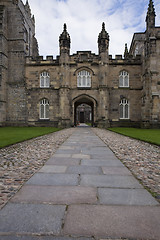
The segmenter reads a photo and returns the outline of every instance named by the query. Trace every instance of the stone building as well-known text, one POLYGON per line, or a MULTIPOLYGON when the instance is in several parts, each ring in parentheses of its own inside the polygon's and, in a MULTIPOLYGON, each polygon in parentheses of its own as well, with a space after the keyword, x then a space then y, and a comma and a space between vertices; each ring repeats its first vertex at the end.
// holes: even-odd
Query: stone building
POLYGON ((146 19, 146 31, 142 33, 134 33, 129 52, 126 44, 125 49, 124 56, 116 55, 114 59, 109 53, 109 47, 110 39, 103 22, 98 38, 98 49, 99 51, 97 55, 89 51, 79 51, 71 56, 70 49, 71 39, 65 23, 63 31, 59 38, 60 54, 55 60, 52 56, 47 56, 46 59, 38 55, 38 45, 35 36, 35 23, 28 2, 24 5, 21 0, 1 0, 0 5, 0 125, 7 125, 46 126, 57 126, 66 127, 76 125, 78 113, 81 105, 87 105, 90 110, 91 121, 94 126, 104 127, 115 126, 154 127, 160 127, 160 27, 155 27, 155 10, 152 0, 149 3, 146 19))

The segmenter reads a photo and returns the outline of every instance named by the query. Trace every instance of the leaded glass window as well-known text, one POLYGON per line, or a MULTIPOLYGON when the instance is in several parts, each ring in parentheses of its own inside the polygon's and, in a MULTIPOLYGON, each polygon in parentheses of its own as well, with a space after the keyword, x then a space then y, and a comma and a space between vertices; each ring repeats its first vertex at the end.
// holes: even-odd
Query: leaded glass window
POLYGON ((129 119, 129 104, 128 100, 124 98, 124 100, 123 98, 120 102, 120 106, 119 104, 120 108, 120 119, 129 119))
POLYGON ((45 71, 41 73, 40 78, 40 87, 43 88, 49 88, 50 86, 50 77, 48 72, 45 71))
POLYGON ((49 103, 48 99, 42 99, 40 102, 40 119, 49 119, 49 103))
POLYGON ((121 71, 119 77, 119 87, 129 87, 129 73, 125 71, 121 71))
POLYGON ((90 72, 86 71, 87 70, 83 70, 79 72, 77 76, 77 86, 80 87, 91 87, 91 77, 90 72))

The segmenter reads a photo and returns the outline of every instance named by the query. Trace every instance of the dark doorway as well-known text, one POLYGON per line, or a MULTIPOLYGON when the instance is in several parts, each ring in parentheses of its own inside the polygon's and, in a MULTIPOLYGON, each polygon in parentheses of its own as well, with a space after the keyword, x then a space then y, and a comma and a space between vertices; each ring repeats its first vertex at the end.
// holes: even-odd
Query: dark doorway
POLYGON ((80 120, 79 118, 80 122, 80 123, 84 123, 85 122, 84 119, 85 121, 84 116, 84 112, 80 112, 80 120))
POLYGON ((78 102, 75 102, 74 107, 74 125, 76 126, 81 123, 86 123, 87 125, 94 126, 94 104, 91 100, 83 98, 76 101, 78 102))

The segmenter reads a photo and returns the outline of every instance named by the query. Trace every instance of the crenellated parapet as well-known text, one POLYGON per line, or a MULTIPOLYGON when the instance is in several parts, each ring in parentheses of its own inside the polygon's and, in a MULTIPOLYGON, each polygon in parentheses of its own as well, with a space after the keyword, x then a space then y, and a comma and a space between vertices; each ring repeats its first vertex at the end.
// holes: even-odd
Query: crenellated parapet
POLYGON ((115 65, 113 64, 118 65, 141 65, 142 63, 142 57, 141 55, 137 55, 135 56, 129 55, 128 58, 126 58, 121 55, 115 55, 115 58, 112 58, 112 55, 109 55, 109 64, 111 65, 115 65))
POLYGON ((46 58, 45 58, 42 56, 37 56, 33 57, 31 56, 27 56, 26 59, 26 64, 29 65, 55 65, 55 66, 59 65, 59 61, 58 58, 56 59, 55 60, 53 56, 46 56, 46 58))
POLYGON ((70 58, 71 62, 80 63, 97 63, 98 65, 99 60, 99 56, 94 53, 93 53, 90 51, 77 51, 76 53, 70 56, 70 58))

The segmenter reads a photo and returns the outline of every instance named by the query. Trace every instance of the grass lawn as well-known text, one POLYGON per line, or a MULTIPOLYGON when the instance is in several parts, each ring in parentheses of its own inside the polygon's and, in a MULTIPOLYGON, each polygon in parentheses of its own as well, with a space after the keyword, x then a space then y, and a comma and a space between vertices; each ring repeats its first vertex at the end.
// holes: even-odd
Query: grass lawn
POLYGON ((141 140, 158 145, 160 146, 160 129, 146 129, 130 128, 126 128, 120 127, 122 128, 118 127, 120 128, 110 128, 108 129, 114 132, 119 133, 123 135, 131 137, 136 139, 141 140))
POLYGON ((60 130, 59 128, 49 127, 0 127, 0 148, 14 144, 20 142, 30 139, 40 136, 60 130))

